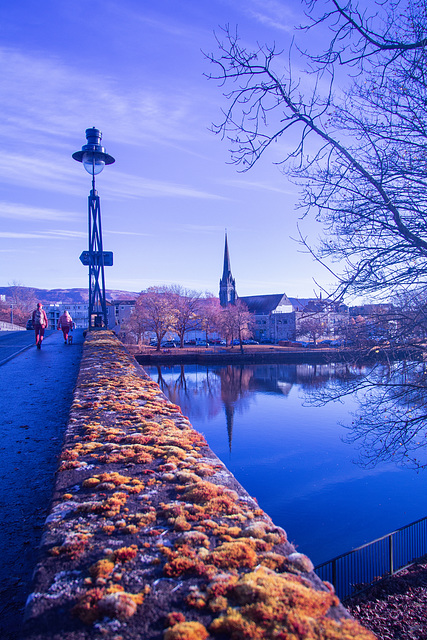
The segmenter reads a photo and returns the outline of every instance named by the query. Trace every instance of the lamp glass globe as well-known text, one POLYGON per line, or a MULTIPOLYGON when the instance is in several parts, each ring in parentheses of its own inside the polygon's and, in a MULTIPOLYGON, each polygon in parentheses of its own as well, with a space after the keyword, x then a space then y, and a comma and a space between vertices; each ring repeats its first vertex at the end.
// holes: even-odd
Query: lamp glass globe
POLYGON ((82 162, 85 169, 90 175, 96 175, 100 173, 104 169, 105 163, 103 159, 98 157, 91 152, 88 152, 83 154, 82 162))

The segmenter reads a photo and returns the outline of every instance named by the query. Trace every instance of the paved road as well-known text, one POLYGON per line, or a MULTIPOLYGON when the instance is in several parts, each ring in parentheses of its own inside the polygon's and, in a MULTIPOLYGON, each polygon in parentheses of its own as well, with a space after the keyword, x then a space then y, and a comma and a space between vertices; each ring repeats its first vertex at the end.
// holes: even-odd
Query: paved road
POLYGON ((51 499, 58 456, 60 452, 81 358, 83 341, 83 330, 74 330, 74 345, 63 345, 62 332, 54 331, 46 336, 41 351, 32 346, 25 350, 21 350, 34 342, 34 332, 0 335, 0 388, 0 547, 2 554, 0 565, 0 639, 14 640, 19 637, 19 627, 26 598, 31 590, 31 577, 36 559, 36 552, 51 499), (14 352, 19 354, 5 362, 14 352))
MULTIPOLYGON (((34 344, 35 340, 34 331, 17 331, 13 332, 5 331, 0 331, 0 365, 3 364, 20 352, 28 348, 34 344)), ((53 331, 47 331, 45 335, 50 335, 53 331)))

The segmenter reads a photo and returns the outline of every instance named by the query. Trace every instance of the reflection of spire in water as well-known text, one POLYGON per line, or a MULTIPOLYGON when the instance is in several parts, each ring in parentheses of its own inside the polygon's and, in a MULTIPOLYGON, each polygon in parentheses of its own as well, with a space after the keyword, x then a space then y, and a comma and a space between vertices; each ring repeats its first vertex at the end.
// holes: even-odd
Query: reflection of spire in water
POLYGON ((234 419, 234 406, 230 404, 224 403, 225 412, 228 437, 229 447, 229 451, 231 454, 232 444, 233 429, 234 419))

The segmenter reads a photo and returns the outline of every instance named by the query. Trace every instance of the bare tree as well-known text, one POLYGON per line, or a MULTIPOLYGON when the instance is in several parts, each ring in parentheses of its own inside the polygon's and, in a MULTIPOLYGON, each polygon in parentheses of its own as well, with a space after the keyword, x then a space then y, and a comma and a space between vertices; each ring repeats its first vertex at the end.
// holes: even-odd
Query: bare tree
POLYGON ((219 298, 214 296, 212 293, 206 292, 204 296, 200 301, 199 312, 199 323, 198 325, 201 330, 205 332, 206 341, 206 345, 208 345, 209 339, 209 335, 213 332, 220 332, 221 324, 221 315, 222 307, 221 309, 219 298))
POLYGON ((25 326, 27 321, 36 305, 37 299, 35 295, 34 289, 26 287, 16 281, 11 282, 13 283, 9 283, 9 294, 1 309, 1 319, 9 322, 13 319, 14 324, 25 326))
POLYGON ((10 304, 9 304, 2 300, 0 300, 0 319, 1 321, 10 322, 11 318, 10 309, 10 304))
POLYGON ((174 295, 175 311, 175 318, 174 329, 178 336, 180 341, 180 347, 183 348, 185 335, 190 331, 197 328, 199 321, 201 293, 196 291, 187 289, 178 285, 174 285, 170 288, 170 292, 174 295))
POLYGON ((289 151, 278 164, 304 188, 300 206, 304 216, 313 210, 326 232, 319 247, 313 248, 301 233, 301 242, 324 264, 340 261, 338 296, 348 292, 369 294, 409 288, 427 280, 427 205, 425 159, 427 136, 427 14, 424 0, 384 0, 361 12, 354 0, 307 0, 309 23, 306 29, 319 29, 327 45, 323 52, 298 51, 305 57, 307 74, 295 78, 290 55, 288 61, 274 45, 257 46, 251 52, 228 27, 218 39, 219 53, 207 56, 217 69, 209 75, 224 85, 229 103, 222 121, 213 129, 231 142, 232 161, 243 171, 250 169, 268 150, 273 143, 283 138, 289 151))
POLYGON ((229 305, 221 311, 221 323, 222 331, 226 338, 228 344, 234 345, 234 340, 238 340, 241 353, 243 353, 243 340, 250 337, 252 333, 253 318, 249 312, 246 304, 241 300, 237 299, 235 303, 229 305))
POLYGON ((174 291, 169 287, 161 286, 151 287, 141 293, 136 302, 134 311, 132 315, 136 317, 134 322, 137 322, 141 332, 151 332, 155 333, 157 340, 157 350, 160 352, 161 342, 168 331, 174 331, 176 322, 176 297, 174 291))
POLYGON ((327 329, 327 321, 318 314, 310 314, 303 317, 298 321, 296 332, 297 337, 308 337, 316 345, 318 339, 322 337, 327 329))
POLYGON ((136 340, 137 345, 141 347, 148 332, 147 328, 148 324, 146 315, 141 304, 137 302, 129 318, 122 324, 121 333, 130 333, 136 340))

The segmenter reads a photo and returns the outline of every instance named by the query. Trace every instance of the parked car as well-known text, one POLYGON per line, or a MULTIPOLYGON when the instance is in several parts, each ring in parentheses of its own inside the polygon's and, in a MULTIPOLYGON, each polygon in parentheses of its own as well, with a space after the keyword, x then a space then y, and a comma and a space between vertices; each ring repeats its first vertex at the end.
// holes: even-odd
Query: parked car
POLYGON ((166 341, 160 344, 164 348, 175 348, 176 346, 176 345, 174 341, 166 341))
POLYGON ((28 330, 32 330, 34 328, 33 325, 32 319, 28 319, 28 320, 26 324, 26 329, 28 330))

